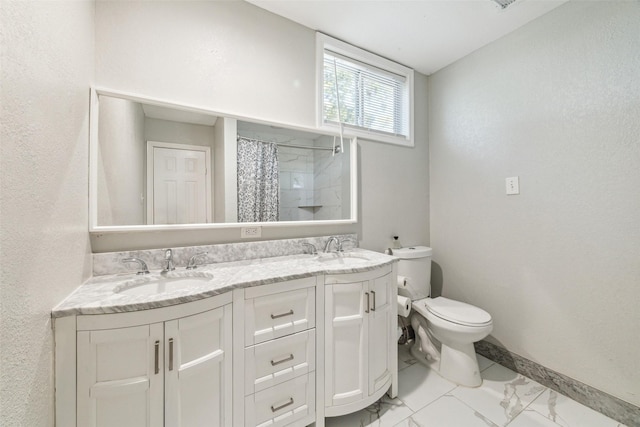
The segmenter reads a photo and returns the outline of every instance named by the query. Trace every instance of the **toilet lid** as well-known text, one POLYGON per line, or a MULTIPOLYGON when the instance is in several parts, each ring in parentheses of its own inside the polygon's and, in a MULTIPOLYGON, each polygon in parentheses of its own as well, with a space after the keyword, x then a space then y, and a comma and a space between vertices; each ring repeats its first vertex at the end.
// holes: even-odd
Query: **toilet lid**
POLYGON ((469 304, 458 301, 452 300, 442 297, 438 297, 433 299, 429 298, 425 299, 425 307, 430 313, 443 319, 449 321, 463 325, 472 326, 478 326, 487 324, 492 322, 490 314, 479 308, 469 304))

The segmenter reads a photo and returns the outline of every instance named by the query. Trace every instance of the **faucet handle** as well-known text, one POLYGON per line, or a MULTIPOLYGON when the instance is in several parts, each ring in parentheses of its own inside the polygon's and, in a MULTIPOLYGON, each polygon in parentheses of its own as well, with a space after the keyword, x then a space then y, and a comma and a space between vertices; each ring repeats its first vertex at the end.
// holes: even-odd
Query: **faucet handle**
POLYGON ((313 244, 305 242, 301 243, 301 244, 304 248, 308 248, 309 252, 309 254, 313 255, 317 255, 317 248, 313 244))
POLYGON ((133 257, 127 257, 129 258, 124 258, 119 261, 124 264, 132 262, 138 263, 139 267, 139 270, 135 273, 138 275, 148 274, 151 272, 149 272, 147 264, 141 259, 133 257))
POLYGON ((342 239, 338 239, 337 248, 338 251, 341 252, 344 250, 343 245, 346 242, 350 242, 353 244, 353 248, 357 248, 357 240, 351 237, 346 237, 342 239))
POLYGON ((205 256, 209 253, 207 252, 203 252, 194 255, 189 258, 188 264, 186 268, 188 270, 196 269, 198 267, 197 263, 197 259, 205 256))

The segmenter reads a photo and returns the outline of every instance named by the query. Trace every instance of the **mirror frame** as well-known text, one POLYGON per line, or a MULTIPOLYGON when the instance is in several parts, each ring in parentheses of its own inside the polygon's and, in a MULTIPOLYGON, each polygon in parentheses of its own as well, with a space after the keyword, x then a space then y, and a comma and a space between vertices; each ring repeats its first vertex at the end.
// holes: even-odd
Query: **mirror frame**
POLYGON ((254 118, 219 112, 205 108, 152 98, 131 93, 96 87, 92 87, 90 97, 89 166, 89 233, 120 233, 132 231, 196 230, 201 229, 222 229, 258 226, 263 227, 290 227, 357 224, 358 214, 358 202, 357 137, 349 136, 350 146, 350 219, 330 220, 294 221, 262 222, 174 224, 160 225, 129 225, 107 226, 98 224, 98 177, 97 173, 98 157, 98 144, 99 96, 108 96, 156 106, 230 118, 243 121, 295 130, 317 133, 330 136, 340 136, 316 127, 308 127, 284 123, 272 122, 254 118))

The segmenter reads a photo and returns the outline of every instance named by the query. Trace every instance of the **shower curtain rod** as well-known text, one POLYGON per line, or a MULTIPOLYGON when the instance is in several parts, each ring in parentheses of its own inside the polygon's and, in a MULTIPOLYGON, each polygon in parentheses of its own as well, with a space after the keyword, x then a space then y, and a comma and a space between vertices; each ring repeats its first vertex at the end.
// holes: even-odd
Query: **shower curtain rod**
POLYGON ((276 143, 277 145, 286 147, 308 149, 334 151, 332 147, 325 147, 307 146, 290 144, 282 143, 276 143))
MULTIPOLYGON (((323 147, 309 146, 299 145, 269 141, 261 141, 262 142, 269 142, 274 143, 279 146, 282 146, 292 148, 310 149, 319 150, 333 151, 335 150, 335 153, 339 153, 340 151, 339 145, 334 148, 330 147, 323 147)), ((244 137, 240 135, 236 137, 241 138, 252 139, 258 141, 260 141, 260 140, 257 139, 244 137)))

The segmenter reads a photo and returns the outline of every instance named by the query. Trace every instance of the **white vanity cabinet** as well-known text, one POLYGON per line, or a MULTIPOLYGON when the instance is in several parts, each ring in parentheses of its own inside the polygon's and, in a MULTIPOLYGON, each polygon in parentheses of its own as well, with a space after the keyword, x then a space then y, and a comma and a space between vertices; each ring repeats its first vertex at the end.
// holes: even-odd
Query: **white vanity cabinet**
POLYGON ((396 327, 395 315, 397 311, 395 277, 392 267, 388 266, 373 271, 325 276, 325 308, 324 312, 325 332, 324 352, 325 368, 325 405, 324 412, 326 416, 337 416, 354 412, 367 406, 379 399, 393 385, 389 393, 393 398, 397 393, 397 358, 394 335, 396 327))
POLYGON ((303 426, 313 423, 316 419, 316 303, 317 277, 309 277, 234 291, 234 308, 243 307, 244 317, 237 322, 244 322, 244 348, 236 347, 236 352, 243 351, 244 359, 236 358, 236 367, 242 366, 244 396, 237 390, 235 426, 266 426, 275 427, 288 425, 303 426))
MULTIPOLYGON (((260 278, 234 286, 234 278, 246 273, 241 265, 229 275, 227 287, 214 296, 188 295, 164 300, 154 293, 145 300, 129 299, 127 304, 117 304, 125 298, 99 300, 103 307, 95 307, 89 291, 86 306, 54 312, 55 346, 56 427, 187 427, 222 426, 245 427, 324 426, 325 418, 355 412, 373 403, 386 393, 395 398, 397 392, 396 313, 396 268, 383 255, 380 263, 360 268, 361 272, 336 273, 354 270, 348 266, 315 272, 300 268, 298 258, 293 265, 294 274, 283 268, 277 271, 299 278, 285 281, 282 275, 255 274, 260 278), (108 314, 88 314, 105 310, 108 314)), ((314 257, 307 268, 318 268, 314 257)))
POLYGON ((194 427, 207 426, 232 426, 232 314, 231 295, 222 295, 193 303, 137 312, 82 316, 76 316, 76 355, 77 373, 75 389, 77 408, 75 421, 69 417, 63 422, 57 416, 58 426, 74 425, 79 427, 140 426, 194 427))

